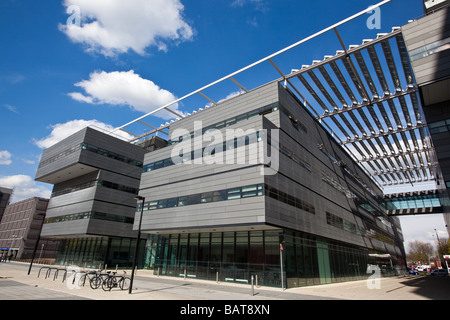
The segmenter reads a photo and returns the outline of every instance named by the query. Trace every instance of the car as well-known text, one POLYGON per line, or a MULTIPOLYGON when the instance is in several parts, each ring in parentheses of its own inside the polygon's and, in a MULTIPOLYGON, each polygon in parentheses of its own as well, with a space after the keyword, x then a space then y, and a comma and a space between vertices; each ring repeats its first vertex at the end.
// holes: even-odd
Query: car
POLYGON ((417 274, 419 274, 416 270, 412 269, 409 269, 409 274, 419 275, 417 274))
POLYGON ((432 271, 430 275, 433 276, 447 276, 448 274, 448 273, 447 269, 436 269, 432 271))
POLYGON ((431 267, 428 265, 421 265, 419 266, 415 269, 419 272, 428 272, 431 267))

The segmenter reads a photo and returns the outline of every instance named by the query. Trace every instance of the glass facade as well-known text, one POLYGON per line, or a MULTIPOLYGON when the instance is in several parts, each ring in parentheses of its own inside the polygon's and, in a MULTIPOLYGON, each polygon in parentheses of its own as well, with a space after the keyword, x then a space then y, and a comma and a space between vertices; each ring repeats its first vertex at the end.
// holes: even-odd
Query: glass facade
POLYGON ((288 230, 224 232, 160 235, 149 235, 147 243, 145 264, 146 268, 153 269, 155 274, 170 276, 214 280, 225 282, 250 283, 252 275, 257 276, 259 285, 277 287, 281 287, 281 261, 283 261, 283 276, 285 288, 315 285, 365 279, 370 275, 365 272, 371 262, 368 249, 349 245, 318 237, 288 230), (280 241, 283 241, 283 251, 280 250, 280 241))
MULTIPOLYGON (((131 268, 133 264, 133 256, 136 243, 136 239, 112 237, 90 237, 88 238, 74 238, 61 240, 55 263, 58 265, 75 265, 82 267, 97 269, 110 268, 131 268)), ((138 260, 137 264, 138 268, 143 268, 143 264, 145 247, 145 240, 141 240, 139 247, 138 260)))

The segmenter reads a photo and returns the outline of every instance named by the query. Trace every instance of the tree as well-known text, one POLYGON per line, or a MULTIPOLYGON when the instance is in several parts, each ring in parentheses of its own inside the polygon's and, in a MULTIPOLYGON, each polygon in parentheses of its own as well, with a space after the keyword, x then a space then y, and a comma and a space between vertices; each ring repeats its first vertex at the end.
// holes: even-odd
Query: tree
POLYGON ((416 240, 409 244, 409 250, 407 255, 407 259, 410 261, 421 261, 425 264, 428 264, 428 262, 430 258, 433 254, 433 247, 430 243, 426 243, 416 240))
POLYGON ((442 259, 442 256, 450 254, 450 240, 446 238, 440 238, 439 241, 437 250, 438 250, 440 258, 442 259))

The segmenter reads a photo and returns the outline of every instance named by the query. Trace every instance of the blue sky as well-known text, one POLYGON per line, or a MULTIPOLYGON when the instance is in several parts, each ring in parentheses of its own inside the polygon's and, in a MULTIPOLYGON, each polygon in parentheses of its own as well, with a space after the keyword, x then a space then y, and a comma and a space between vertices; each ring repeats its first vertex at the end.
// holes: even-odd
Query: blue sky
MULTIPOLYGON (((264 0, 50 0, 43 1, 22 0, 0 0, 0 7, 0 145, 0 186, 15 188, 14 202, 33 196, 49 196, 52 186, 34 182, 34 177, 42 150, 90 122, 105 128, 118 127, 174 99, 185 95, 348 17, 378 2, 371 0, 334 1, 264 0)), ((392 27, 405 25, 408 20, 423 15, 422 0, 394 0, 381 8, 381 29, 369 29, 366 24, 369 13, 339 28, 346 44, 360 44, 362 39, 373 38, 380 32, 390 32, 392 27)), ((285 73, 329 54, 333 55, 340 46, 333 32, 312 40, 275 62, 285 73)), ((236 79, 250 89, 279 77, 272 67, 256 67, 254 73, 240 75, 236 79)), ((207 95, 217 101, 236 91, 236 86, 227 82, 210 91, 207 95)), ((208 103, 198 96, 175 106, 181 112, 191 112, 208 103)), ((168 121, 167 114, 162 113, 145 121, 157 126, 168 121)), ((444 230, 443 219, 438 217, 433 228, 444 230)), ((429 240, 431 236, 422 232, 421 236, 429 240)))

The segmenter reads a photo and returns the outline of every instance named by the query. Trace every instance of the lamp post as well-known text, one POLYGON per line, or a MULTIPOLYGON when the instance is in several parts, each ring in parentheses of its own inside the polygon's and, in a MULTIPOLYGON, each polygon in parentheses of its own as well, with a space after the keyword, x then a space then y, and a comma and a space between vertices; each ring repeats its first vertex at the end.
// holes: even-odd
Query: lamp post
POLYGON ((39 213, 36 215, 41 215, 43 216, 42 221, 40 228, 40 229, 37 240, 36 241, 32 256, 28 271, 27 275, 31 275, 30 274, 32 267, 33 263, 36 253, 39 241, 40 241, 42 229, 45 221, 46 214, 45 212, 43 213, 39 213))
POLYGON ((140 199, 142 202, 141 211, 138 228, 138 232, 137 239, 135 247, 135 251, 133 261, 132 271, 131 276, 129 290, 129 294, 133 293, 132 292, 132 289, 134 277, 137 261, 138 250, 140 239, 141 228, 143 212, 144 205, 145 201, 145 197, 140 196, 136 196, 134 199, 139 201, 140 199))
POLYGON ((438 244, 437 246, 437 250, 438 254, 439 262, 442 268, 441 254, 440 251, 440 242, 437 231, 438 230, 434 229, 436 234, 438 244))

